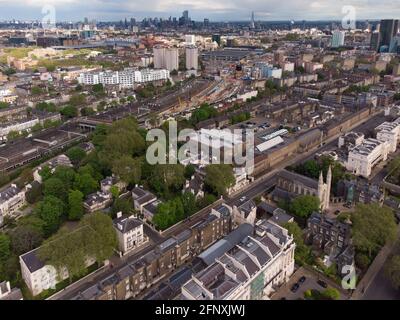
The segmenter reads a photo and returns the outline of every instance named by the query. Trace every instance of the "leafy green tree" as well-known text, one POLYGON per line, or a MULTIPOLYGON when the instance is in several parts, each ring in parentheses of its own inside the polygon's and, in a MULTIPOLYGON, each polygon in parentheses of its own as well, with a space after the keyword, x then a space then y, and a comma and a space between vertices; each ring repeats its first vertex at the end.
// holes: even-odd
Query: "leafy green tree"
POLYGON ((44 165, 46 166, 43 166, 39 173, 42 178, 43 181, 45 181, 50 178, 52 174, 51 171, 51 170, 48 165, 44 165))
POLYGON ((42 199, 42 185, 39 183, 32 183, 31 186, 26 193, 26 199, 29 204, 33 204, 42 199))
POLYGON ((18 256, 22 254, 30 251, 35 248, 39 247, 43 240, 42 233, 32 226, 28 225, 22 225, 16 227, 11 234, 11 243, 12 251, 18 256))
POLYGON ((370 257, 386 244, 393 241, 396 237, 397 228, 393 212, 391 209, 385 206, 381 207, 377 204, 358 204, 355 209, 352 215, 352 226, 353 242, 357 251, 364 252, 370 257))
POLYGON ((83 94, 75 94, 71 96, 69 100, 69 104, 74 107, 83 106, 86 102, 86 96, 83 94))
POLYGON ((83 200, 83 193, 78 190, 72 190, 69 192, 68 201, 69 209, 68 214, 68 218, 71 220, 80 220, 82 217, 84 213, 83 200))
POLYGON ((233 172, 232 166, 225 164, 211 164, 206 167, 205 170, 206 175, 204 180, 206 188, 216 195, 216 196, 225 195, 229 187, 233 186, 235 180, 233 172))
POLYGON ((128 184, 134 185, 140 181, 141 177, 141 165, 142 167, 141 159, 134 159, 130 156, 125 155, 114 160, 113 164, 112 171, 115 175, 119 176, 121 180, 128 184))
POLYGON ((110 192, 115 200, 117 198, 119 197, 119 189, 116 185, 112 185, 110 188, 110 192))
POLYGON ((320 209, 320 203, 318 198, 314 196, 308 195, 302 195, 304 196, 299 196, 294 199, 290 205, 290 212, 301 218, 307 218, 314 212, 318 212, 320 209))
POLYGON ((21 217, 23 218, 18 219, 17 223, 17 227, 27 227, 32 228, 39 234, 43 237, 44 235, 45 222, 37 215, 38 211, 36 210, 35 209, 35 213, 27 216, 21 217))
POLYGON ((84 217, 79 225, 85 226, 89 226, 94 231, 92 240, 94 256, 99 263, 111 257, 112 256, 117 245, 117 239, 114 227, 111 218, 103 213, 98 212, 88 215, 84 216, 84 217))
POLYGON ((68 156, 72 163, 76 165, 80 163, 86 155, 86 152, 80 147, 76 146, 71 148, 66 152, 67 157, 68 156))
POLYGON ((67 190, 71 188, 75 179, 76 174, 74 170, 70 167, 64 166, 58 166, 55 170, 53 174, 52 179, 56 178, 57 179, 58 179, 64 183, 64 190, 67 190))
POLYGON ((54 266, 58 270, 67 269, 70 277, 70 283, 74 277, 85 275, 86 269, 86 262, 88 257, 93 258, 98 262, 102 262, 111 256, 117 244, 117 238, 113 227, 111 218, 104 214, 100 213, 94 213, 84 217, 81 221, 77 229, 70 231, 66 228, 61 229, 52 237, 45 242, 40 248, 38 253, 40 258, 47 263, 54 266))
POLYGON ((340 294, 338 290, 334 288, 329 287, 322 291, 321 296, 323 299, 334 300, 338 300, 340 298, 340 294))
POLYGON ((158 194, 168 199, 175 193, 181 190, 183 185, 185 181, 184 173, 184 169, 183 165, 179 164, 164 164, 162 165, 157 165, 151 166, 151 172, 150 176, 149 183, 152 189, 158 194))
POLYGON ((111 211, 114 217, 118 212, 122 212, 124 214, 130 214, 132 211, 133 207, 132 203, 130 199, 126 199, 116 198, 113 204, 111 211))
POLYGON ((66 194, 68 190, 67 186, 66 186, 64 181, 60 179, 55 177, 51 177, 45 181, 43 185, 44 185, 43 192, 44 196, 53 196, 58 198, 59 199, 66 200, 66 194))
POLYGON ((78 116, 78 110, 76 106, 68 105, 61 109, 60 113, 64 116, 68 118, 73 118, 78 116))
POLYGON ((310 248, 305 244, 303 232, 296 222, 290 222, 284 224, 283 227, 288 230, 289 234, 293 235, 294 241, 296 243, 295 258, 296 263, 300 265, 309 264, 312 262, 312 252, 310 248))
POLYGON ((391 257, 390 257, 387 262, 385 266, 384 273, 387 279, 391 281, 392 285, 395 289, 399 289, 400 287, 400 255, 395 255, 391 257))
POLYGON ((180 198, 175 198, 164 203, 158 204, 157 212, 154 216, 152 221, 159 229, 163 230, 184 219, 184 210, 182 202, 180 198))
POLYGON ((204 197, 200 199, 197 201, 198 205, 199 208, 203 208, 208 206, 209 205, 213 203, 217 200, 217 198, 214 194, 206 193, 205 193, 204 197))
POLYGON ((48 236, 57 231, 61 223, 64 210, 64 205, 62 200, 53 196, 49 195, 50 196, 45 196, 43 200, 39 203, 35 209, 35 213, 44 221, 43 229, 46 236, 48 236))
POLYGON ((4 109, 9 107, 10 106, 9 103, 1 101, 0 104, 0 109, 4 109))
POLYGON ((57 110, 57 108, 55 104, 50 102, 49 103, 45 102, 40 102, 36 104, 35 108, 38 110, 50 112, 56 112, 57 110))
POLYGON ((195 166, 191 164, 188 164, 190 165, 185 166, 185 170, 184 175, 186 179, 190 179, 195 172, 195 166))
POLYGON ((193 214, 197 211, 197 205, 195 196, 190 192, 185 192, 181 197, 181 199, 185 215, 185 216, 189 216, 193 214))
POLYGON ((80 191, 86 196, 90 194, 95 192, 98 188, 99 185, 97 181, 88 173, 84 173, 82 174, 77 174, 75 178, 74 187, 76 189, 80 191))

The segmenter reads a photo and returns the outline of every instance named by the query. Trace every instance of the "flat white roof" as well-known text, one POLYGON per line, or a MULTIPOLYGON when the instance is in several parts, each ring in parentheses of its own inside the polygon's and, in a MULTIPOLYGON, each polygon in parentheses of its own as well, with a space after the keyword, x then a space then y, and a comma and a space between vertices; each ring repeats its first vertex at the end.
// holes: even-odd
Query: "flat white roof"
POLYGON ((281 136, 277 136, 277 137, 271 139, 258 145, 257 146, 256 148, 261 152, 263 152, 279 144, 284 142, 284 141, 281 136))

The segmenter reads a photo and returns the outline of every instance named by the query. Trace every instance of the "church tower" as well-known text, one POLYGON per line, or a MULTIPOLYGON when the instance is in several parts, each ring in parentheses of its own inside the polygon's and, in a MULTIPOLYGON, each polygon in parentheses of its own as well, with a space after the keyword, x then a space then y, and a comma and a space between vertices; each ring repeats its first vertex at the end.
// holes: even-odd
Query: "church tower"
POLYGON ((322 170, 320 173, 318 184, 318 198, 320 202, 320 206, 322 210, 324 209, 325 201, 325 194, 324 190, 325 188, 324 184, 322 170))
POLYGON ((329 208, 330 200, 331 187, 332 179, 332 171, 331 166, 329 166, 327 174, 326 183, 325 207, 325 209, 327 209, 329 208))

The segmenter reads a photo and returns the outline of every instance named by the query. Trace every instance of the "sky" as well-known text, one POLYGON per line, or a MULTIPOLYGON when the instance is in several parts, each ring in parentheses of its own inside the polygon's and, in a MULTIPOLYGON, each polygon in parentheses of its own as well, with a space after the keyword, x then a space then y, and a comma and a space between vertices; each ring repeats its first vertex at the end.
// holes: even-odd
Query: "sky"
POLYGON ((115 21, 133 17, 140 20, 146 17, 159 17, 164 18, 181 16, 183 10, 189 10, 189 16, 194 20, 201 21, 206 17, 213 21, 240 21, 250 20, 251 11, 255 11, 255 20, 340 20, 347 14, 341 12, 345 6, 353 6, 356 14, 356 19, 367 19, 400 18, 400 0, 0 0, 0 20, 23 19, 41 20, 48 13, 47 8, 51 5, 55 11, 56 21, 82 21, 84 17, 101 21, 115 21))

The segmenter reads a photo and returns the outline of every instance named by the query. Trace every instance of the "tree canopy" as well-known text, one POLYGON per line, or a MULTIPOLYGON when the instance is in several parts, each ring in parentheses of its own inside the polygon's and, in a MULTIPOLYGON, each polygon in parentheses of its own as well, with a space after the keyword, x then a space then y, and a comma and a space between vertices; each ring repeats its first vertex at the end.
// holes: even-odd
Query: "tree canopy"
POLYGON ((229 187, 233 186, 235 179, 233 174, 233 170, 231 165, 225 164, 209 164, 205 169, 206 174, 204 182, 207 189, 216 196, 225 195, 229 187))
POLYGON ((60 229, 54 236, 45 241, 39 250, 39 255, 40 259, 53 266, 59 271, 65 268, 68 270, 70 280, 74 277, 83 275, 85 273, 88 259, 93 259, 98 262, 102 262, 111 256, 117 244, 117 240, 114 228, 110 217, 102 213, 94 213, 84 217, 76 230, 70 231, 65 228, 60 229))
POLYGON ((320 202, 318 198, 314 196, 308 195, 303 195, 295 198, 291 203, 289 207, 289 211, 299 217, 303 218, 307 218, 314 212, 318 212, 320 209, 320 202))
POLYGON ((358 204, 352 214, 351 218, 352 224, 353 242, 357 250, 363 252, 367 253, 369 257, 378 252, 380 248, 389 242, 393 241, 396 237, 396 231, 397 229, 394 215, 391 209, 385 206, 381 207, 377 204, 358 204))

